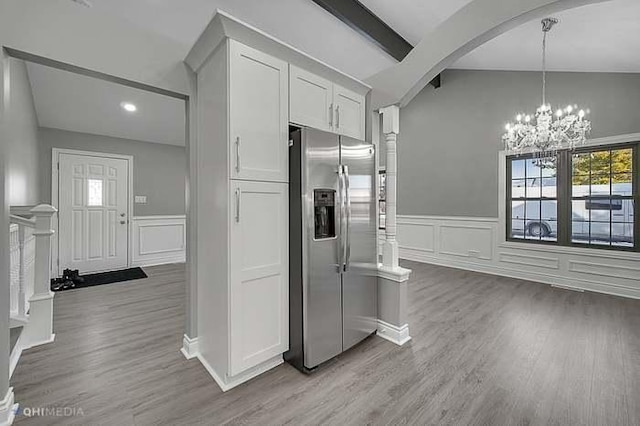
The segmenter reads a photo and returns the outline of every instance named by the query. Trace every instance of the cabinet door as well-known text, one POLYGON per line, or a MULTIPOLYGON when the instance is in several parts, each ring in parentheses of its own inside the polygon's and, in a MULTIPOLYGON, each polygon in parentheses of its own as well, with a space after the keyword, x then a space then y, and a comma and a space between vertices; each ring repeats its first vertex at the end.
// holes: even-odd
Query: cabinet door
POLYGON ((288 350, 288 288, 288 185, 278 183, 231 181, 231 239, 230 258, 231 262, 230 303, 230 374, 235 375, 288 350))
POLYGON ((288 178, 288 63, 233 41, 230 41, 230 67, 229 71, 230 89, 229 97, 230 111, 230 168, 232 178, 255 180, 286 182, 288 178))
POLYGON ((321 130, 328 131, 332 131, 333 121, 333 108, 332 104, 333 90, 333 84, 322 78, 294 66, 290 64, 290 122, 297 124, 307 126, 321 130))
POLYGON ((335 111, 335 131, 340 134, 361 140, 365 139, 365 97, 342 87, 334 84, 334 94, 333 99, 335 111))

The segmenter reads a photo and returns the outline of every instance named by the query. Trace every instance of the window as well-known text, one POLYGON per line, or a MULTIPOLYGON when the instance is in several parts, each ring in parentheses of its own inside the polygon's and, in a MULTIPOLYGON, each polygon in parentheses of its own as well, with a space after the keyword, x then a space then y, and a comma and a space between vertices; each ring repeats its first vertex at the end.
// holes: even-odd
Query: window
POLYGON ((640 144, 635 143, 622 146, 591 148, 572 151, 560 151, 557 155, 538 158, 531 156, 512 156, 507 158, 507 208, 508 212, 507 229, 508 241, 534 241, 539 243, 640 251, 639 237, 640 219, 634 216, 635 205, 640 199, 638 163, 640 154, 640 144))
POLYGON ((87 206, 103 206, 103 181, 100 179, 88 179, 88 197, 87 206))
POLYGON ((379 207, 378 211, 379 217, 379 229, 386 229, 386 170, 379 170, 378 181, 379 194, 378 199, 379 207))

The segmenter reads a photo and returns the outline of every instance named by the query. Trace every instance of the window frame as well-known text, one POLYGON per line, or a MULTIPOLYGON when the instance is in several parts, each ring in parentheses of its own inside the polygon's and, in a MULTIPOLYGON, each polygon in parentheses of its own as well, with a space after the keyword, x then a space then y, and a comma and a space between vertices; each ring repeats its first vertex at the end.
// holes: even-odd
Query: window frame
MULTIPOLYGON (((640 204, 640 141, 636 140, 631 142, 591 145, 570 150, 561 150, 557 152, 556 185, 557 213, 557 230, 556 241, 537 239, 517 238, 512 236, 512 161, 531 159, 535 157, 535 153, 529 153, 518 155, 505 152, 506 163, 504 169, 505 195, 503 199, 505 220, 503 224, 506 231, 505 241, 524 244, 531 244, 560 247, 572 247, 591 250, 602 250, 640 253, 640 216, 637 211, 640 204), (632 196, 618 198, 633 200, 634 206, 633 227, 634 233, 632 247, 592 244, 572 241, 572 203, 573 199, 572 188, 573 177, 572 158, 573 154, 587 153, 603 151, 613 151, 617 149, 632 149, 632 196)), ((608 200, 619 199, 610 194, 608 200)), ((542 196, 535 199, 545 200, 542 196)))

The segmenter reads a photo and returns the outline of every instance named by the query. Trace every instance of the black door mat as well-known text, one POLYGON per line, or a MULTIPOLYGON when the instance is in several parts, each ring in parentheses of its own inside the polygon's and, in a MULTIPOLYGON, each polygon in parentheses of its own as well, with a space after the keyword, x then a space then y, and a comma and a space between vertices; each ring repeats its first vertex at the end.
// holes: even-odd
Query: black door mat
POLYGON ((52 291, 62 291, 76 288, 80 288, 122 282, 139 279, 148 278, 147 274, 139 267, 138 267, 121 270, 83 275, 80 276, 81 279, 74 280, 72 285, 56 285, 55 280, 52 280, 52 291))

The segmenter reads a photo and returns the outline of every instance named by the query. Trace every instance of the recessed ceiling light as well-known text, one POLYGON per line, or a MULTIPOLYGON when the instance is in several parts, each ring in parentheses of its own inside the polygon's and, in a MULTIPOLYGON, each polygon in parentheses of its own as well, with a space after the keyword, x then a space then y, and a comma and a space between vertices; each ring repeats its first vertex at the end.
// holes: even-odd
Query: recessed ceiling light
POLYGON ((128 102, 122 102, 121 105, 121 107, 125 110, 129 112, 135 112, 137 109, 136 105, 133 104, 128 102))

